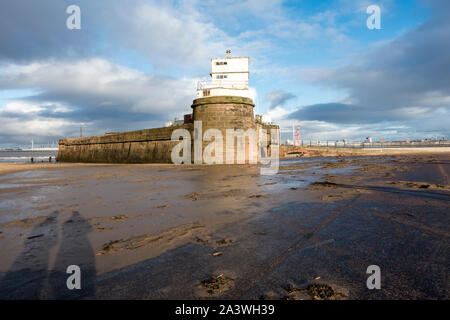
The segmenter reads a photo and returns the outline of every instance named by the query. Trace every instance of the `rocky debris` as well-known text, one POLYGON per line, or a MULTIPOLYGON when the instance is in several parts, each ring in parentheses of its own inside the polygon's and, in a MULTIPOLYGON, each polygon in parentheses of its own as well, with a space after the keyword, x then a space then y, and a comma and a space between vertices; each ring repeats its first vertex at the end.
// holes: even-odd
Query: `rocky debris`
POLYGON ((338 188, 339 186, 339 185, 333 182, 325 181, 319 181, 309 184, 315 188, 321 189, 322 188, 338 188))
POLYGON ((208 239, 204 239, 199 237, 195 237, 194 241, 195 240, 198 244, 199 243, 203 245, 207 245, 209 242, 209 240, 208 239))
POLYGON ((425 189, 444 190, 450 190, 450 186, 446 186, 437 184, 433 184, 424 182, 420 182, 402 181, 391 181, 390 184, 408 187, 408 188, 419 189, 425 189))
POLYGON ((222 274, 221 274, 217 276, 212 276, 211 278, 201 281, 201 287, 205 289, 209 295, 214 295, 229 289, 234 283, 234 279, 232 279, 222 274))
POLYGON ((114 240, 107 243, 102 246, 102 250, 101 251, 97 253, 97 255, 101 255, 109 253, 109 252, 114 250, 114 246, 119 243, 120 243, 121 240, 114 240))
POLYGON ((295 293, 293 292, 297 291, 297 288, 294 288, 296 287, 292 284, 288 284, 284 289, 286 290, 288 294, 295 293))
POLYGON ((113 216, 108 219, 111 221, 118 222, 127 220, 128 218, 128 216, 126 215, 120 215, 118 216, 113 216))
POLYGON ((321 197, 321 200, 325 201, 338 199, 342 199, 343 197, 343 195, 341 194, 332 194, 328 195, 325 195, 321 197))
MULTIPOLYGON (((338 292, 329 285, 325 284, 309 284, 304 288, 300 289, 296 288, 293 284, 289 284, 283 288, 288 294, 281 299, 288 300, 334 300, 343 299, 347 297, 345 294, 338 292)), ((320 277, 319 276, 314 279, 319 281, 320 277)))
POLYGON ((328 299, 335 295, 335 293, 333 289, 329 285, 323 284, 312 284, 307 286, 306 291, 311 297, 312 299, 317 300, 321 300, 328 299))
POLYGON ((194 192, 184 195, 185 198, 190 199, 193 201, 195 201, 199 199, 200 195, 200 193, 194 192))
POLYGON ((222 240, 217 240, 216 243, 218 246, 224 246, 229 245, 235 242, 231 239, 220 239, 222 240))

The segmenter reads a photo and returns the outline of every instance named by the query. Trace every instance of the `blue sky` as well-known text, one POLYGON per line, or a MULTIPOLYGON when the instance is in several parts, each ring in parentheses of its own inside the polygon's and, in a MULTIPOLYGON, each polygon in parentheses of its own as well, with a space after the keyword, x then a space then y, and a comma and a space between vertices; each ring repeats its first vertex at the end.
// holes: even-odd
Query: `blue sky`
POLYGON ((135 0, 125 1, 43 0, 39 1, 3 0, 0 5, 0 146, 26 146, 32 138, 39 144, 78 135, 80 125, 86 134, 94 135, 112 131, 133 130, 162 126, 165 121, 190 112, 190 105, 195 96, 196 81, 208 77, 210 56, 224 56, 226 49, 231 49, 234 56, 250 56, 250 86, 257 90, 256 113, 270 115, 282 128, 282 139, 290 138, 291 121, 301 120, 304 139, 334 140, 341 139, 361 140, 368 136, 391 139, 449 137, 450 87, 449 77, 450 63, 450 24, 445 14, 450 8, 449 1, 340 0, 330 1, 223 0, 219 1, 153 1, 135 0), (81 30, 67 30, 66 25, 66 7, 76 3, 81 9, 81 30), (366 25, 368 5, 378 5, 381 9, 381 30, 369 30, 366 25))

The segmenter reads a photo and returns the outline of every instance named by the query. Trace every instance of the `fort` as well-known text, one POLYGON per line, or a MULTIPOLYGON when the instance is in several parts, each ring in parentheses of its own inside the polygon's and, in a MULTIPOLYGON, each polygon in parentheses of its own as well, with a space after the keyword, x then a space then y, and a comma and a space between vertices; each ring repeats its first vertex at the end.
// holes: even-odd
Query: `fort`
POLYGON ((201 145, 202 154, 206 151, 211 152, 211 143, 214 148, 212 153, 222 159, 224 163, 251 163, 253 158, 258 162, 263 158, 272 156, 274 147, 279 148, 279 126, 271 123, 264 122, 262 116, 254 115, 254 105, 248 85, 249 75, 249 57, 231 57, 229 49, 225 58, 211 58, 211 81, 197 83, 197 97, 191 105, 192 113, 186 114, 182 120, 167 123, 166 127, 114 133, 106 133, 100 136, 60 139, 57 160, 63 162, 131 163, 172 163, 172 150, 181 142, 178 136, 174 139, 173 134, 176 129, 186 130, 190 135, 191 151, 194 155, 195 141, 211 141, 201 145), (244 134, 243 140, 236 135, 230 135, 230 131, 244 134), (245 150, 245 159, 238 154, 238 150, 245 150), (228 143, 221 141, 222 137, 228 138, 228 143), (254 132, 254 138, 247 133, 254 132), (231 145, 229 139, 233 139, 231 145))

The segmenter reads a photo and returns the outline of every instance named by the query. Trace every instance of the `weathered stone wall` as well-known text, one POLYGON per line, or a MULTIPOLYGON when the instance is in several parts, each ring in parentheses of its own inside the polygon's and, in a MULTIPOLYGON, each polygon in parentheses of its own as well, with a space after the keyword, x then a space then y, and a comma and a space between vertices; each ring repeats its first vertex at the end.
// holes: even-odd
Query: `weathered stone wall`
POLYGON ((59 141, 58 161, 67 162, 87 162, 110 163, 171 163, 171 149, 180 142, 171 140, 172 131, 176 128, 183 128, 192 132, 193 128, 192 124, 182 126, 141 130, 128 132, 123 132, 83 138, 63 139, 59 141))
MULTIPOLYGON (((58 161, 67 162, 129 163, 171 163, 171 151, 180 141, 171 141, 172 132, 176 129, 186 129, 190 132, 192 142, 194 142, 194 123, 189 123, 181 126, 149 129, 127 132, 113 133, 83 138, 61 139, 59 143, 58 161)), ((227 163, 226 137, 227 129, 235 130, 241 128, 244 132, 252 128, 256 134, 256 144, 251 155, 248 137, 243 143, 245 150, 245 157, 244 162, 248 163, 252 157, 260 162, 261 148, 259 141, 259 129, 263 128, 268 130, 269 154, 270 155, 271 128, 278 128, 278 126, 259 123, 255 122, 253 109, 254 105, 252 100, 244 97, 230 96, 216 96, 196 99, 192 104, 194 121, 202 121, 202 138, 208 129, 217 129, 221 132, 223 139, 223 150, 217 150, 222 157, 223 163, 227 163)), ((234 148, 229 155, 234 157, 233 163, 237 163, 238 139, 234 137, 234 148)), ((211 142, 203 141, 202 153, 211 142)), ((192 143, 192 161, 194 161, 194 143, 192 143)))
MULTIPOLYGON (((248 98, 235 96, 212 96, 195 99, 192 104, 194 121, 202 121, 202 130, 203 136, 208 129, 217 129, 221 131, 223 139, 223 149, 222 153, 218 152, 218 155, 223 158, 223 163, 227 163, 226 129, 234 130, 239 129, 245 130, 252 129, 256 131, 256 124, 254 118, 254 104, 252 100, 248 98)), ((245 162, 248 163, 251 156, 258 160, 258 152, 259 148, 257 145, 252 154, 250 155, 249 141, 247 137, 245 140, 245 162)), ((234 148, 229 156, 233 155, 233 163, 237 162, 238 139, 235 137, 234 148)), ((208 146, 210 142, 203 142, 203 150, 208 146)))
POLYGON ((267 134, 266 138, 267 144, 267 153, 265 153, 265 151, 261 149, 262 145, 261 147, 260 145, 260 152, 258 160, 260 160, 261 156, 266 157, 275 157, 280 156, 281 149, 280 148, 280 141, 281 143, 280 136, 279 127, 278 125, 268 124, 257 122, 256 125, 258 133, 258 141, 261 142, 263 138, 259 136, 260 132, 261 129, 266 130, 266 134, 267 134), (278 155, 277 155, 272 151, 275 147, 272 143, 278 143, 278 155), (277 137, 273 136, 274 132, 277 133, 277 137), (278 130, 279 131, 275 131, 273 130, 278 130))

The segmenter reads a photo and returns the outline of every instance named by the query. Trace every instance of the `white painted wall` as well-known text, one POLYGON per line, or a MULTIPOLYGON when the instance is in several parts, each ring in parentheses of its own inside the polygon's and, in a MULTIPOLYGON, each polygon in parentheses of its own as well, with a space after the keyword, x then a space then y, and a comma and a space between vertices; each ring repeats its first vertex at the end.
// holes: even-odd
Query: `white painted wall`
POLYGON ((225 72, 248 72, 249 70, 249 57, 232 57, 230 58, 212 58, 211 61, 211 72, 213 73, 220 72, 218 73, 225 72), (225 62, 228 64, 224 65, 217 65, 216 62, 225 62))
POLYGON ((248 86, 249 74, 249 57, 231 57, 227 58, 211 58, 211 82, 200 82, 197 91, 197 97, 210 96, 227 95, 247 97, 252 98, 253 95, 249 92, 248 86), (206 89, 210 91, 203 91, 206 89), (204 95, 206 93, 210 93, 208 94, 204 95))

